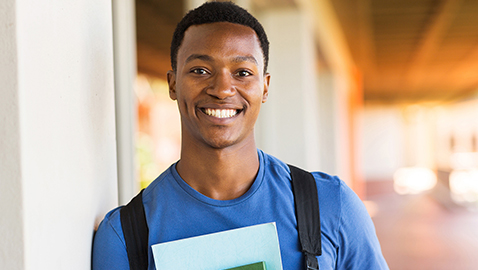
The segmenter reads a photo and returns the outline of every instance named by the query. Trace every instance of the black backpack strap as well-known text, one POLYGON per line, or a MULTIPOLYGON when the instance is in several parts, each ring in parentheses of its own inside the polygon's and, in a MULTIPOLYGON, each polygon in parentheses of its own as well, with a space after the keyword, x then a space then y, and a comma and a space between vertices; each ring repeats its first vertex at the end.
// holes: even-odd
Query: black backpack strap
POLYGON ((129 264, 131 270, 148 270, 148 238, 149 232, 142 200, 142 189, 141 192, 136 196, 125 206, 120 211, 121 223, 126 245, 126 249, 128 254, 129 264))
POLYGON ((292 184, 292 188, 294 195, 296 215, 298 226, 299 239, 302 247, 302 251, 305 256, 307 269, 319 270, 318 262, 316 256, 320 256, 322 252, 321 247, 321 236, 320 219, 318 197, 317 188, 315 179, 311 173, 288 164, 291 172, 292 184))

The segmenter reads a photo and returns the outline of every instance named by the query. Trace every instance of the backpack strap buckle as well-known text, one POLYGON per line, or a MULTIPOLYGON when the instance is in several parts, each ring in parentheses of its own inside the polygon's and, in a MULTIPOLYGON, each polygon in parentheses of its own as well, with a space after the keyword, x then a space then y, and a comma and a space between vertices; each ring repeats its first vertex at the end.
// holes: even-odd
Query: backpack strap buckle
POLYGON ((306 269, 309 270, 319 270, 318 260, 317 260, 316 256, 307 252, 308 253, 304 253, 305 255, 306 265, 306 269))

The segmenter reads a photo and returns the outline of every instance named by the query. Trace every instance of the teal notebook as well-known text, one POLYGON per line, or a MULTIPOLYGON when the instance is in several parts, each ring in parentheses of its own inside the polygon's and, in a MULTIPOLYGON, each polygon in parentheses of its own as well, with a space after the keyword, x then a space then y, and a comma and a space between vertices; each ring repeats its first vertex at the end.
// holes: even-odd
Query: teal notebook
POLYGON ((231 269, 244 270, 248 269, 253 270, 257 269, 278 270, 282 270, 282 265, 277 231, 275 222, 263 224, 210 234, 153 245, 152 250, 155 263, 157 269, 166 270, 188 269, 203 270, 214 270, 231 269), (257 261, 262 268, 243 268, 246 267, 257 267, 257 261))

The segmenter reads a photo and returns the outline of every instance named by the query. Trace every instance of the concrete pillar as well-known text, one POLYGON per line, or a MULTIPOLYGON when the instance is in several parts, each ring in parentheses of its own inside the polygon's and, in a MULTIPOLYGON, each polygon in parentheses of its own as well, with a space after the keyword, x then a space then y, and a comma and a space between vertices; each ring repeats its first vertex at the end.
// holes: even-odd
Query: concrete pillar
POLYGON ((198 7, 204 3, 205 2, 207 2, 207 0, 184 0, 184 4, 185 12, 186 13, 190 10, 198 7))
POLYGON ((22 179, 21 164, 20 133, 20 120, 18 82, 18 76, 16 68, 18 64, 17 50, 15 0, 5 0, 0 3, 0 55, 0 84, 2 88, 0 92, 0 211, 1 215, 0 222, 0 269, 11 269, 15 270, 24 268, 24 238, 23 217, 22 213, 23 209, 22 179))
POLYGON ((119 200, 119 204, 123 205, 129 202, 140 189, 137 168, 135 164, 135 139, 136 121, 137 117, 136 112, 136 100, 134 90, 134 85, 137 73, 136 53, 135 8, 135 4, 133 0, 125 0, 121 1, 112 1, 113 9, 113 26, 114 48, 115 109, 117 157, 119 200))
POLYGON ((0 93, 0 203, 2 216, 0 220, 0 269, 90 269, 91 247, 94 229, 106 212, 117 204, 117 195, 113 76, 112 11, 111 1, 88 0, 75 2, 58 0, 52 1, 5 0, 0 3, 0 82, 2 86, 0 93))
POLYGON ((318 92, 319 98, 318 109, 319 111, 318 115, 319 121, 319 142, 320 148, 319 152, 320 158, 320 169, 325 172, 336 175, 338 171, 337 135, 338 129, 337 125, 339 121, 337 117, 337 97, 334 85, 334 75, 330 72, 325 71, 318 74, 318 92))
POLYGON ((269 71, 271 75, 271 84, 268 101, 263 105, 261 115, 256 127, 256 135, 258 146, 267 152, 283 160, 310 170, 320 170, 319 155, 319 139, 318 100, 316 78, 316 68, 315 63, 316 59, 313 30, 303 11, 291 7, 278 9, 269 9, 259 12, 257 17, 264 27, 268 35, 270 43, 270 56, 269 71))
MULTIPOLYGON (((207 0, 184 0, 184 2, 185 12, 198 7, 204 3, 209 1, 207 0)), ((250 9, 250 4, 251 0, 233 0, 231 1, 242 7, 250 12, 249 7, 250 9)))

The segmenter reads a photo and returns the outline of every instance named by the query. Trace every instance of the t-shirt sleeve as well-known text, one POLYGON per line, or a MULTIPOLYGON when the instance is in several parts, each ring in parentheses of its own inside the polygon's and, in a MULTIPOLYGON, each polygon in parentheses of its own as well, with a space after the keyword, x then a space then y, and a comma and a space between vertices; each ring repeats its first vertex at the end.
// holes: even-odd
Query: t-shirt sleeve
POLYGON ((355 269, 360 270, 365 269, 370 270, 389 269, 385 260, 382 254, 380 245, 378 241, 373 223, 363 203, 358 197, 345 183, 341 182, 340 193, 341 212, 339 221, 338 236, 339 243, 337 263, 337 269, 355 269))
POLYGON ((92 270, 107 270, 116 269, 120 270, 124 269, 129 270, 129 263, 121 227, 119 215, 119 208, 108 213, 100 224, 94 238, 93 248, 92 265, 92 270))

